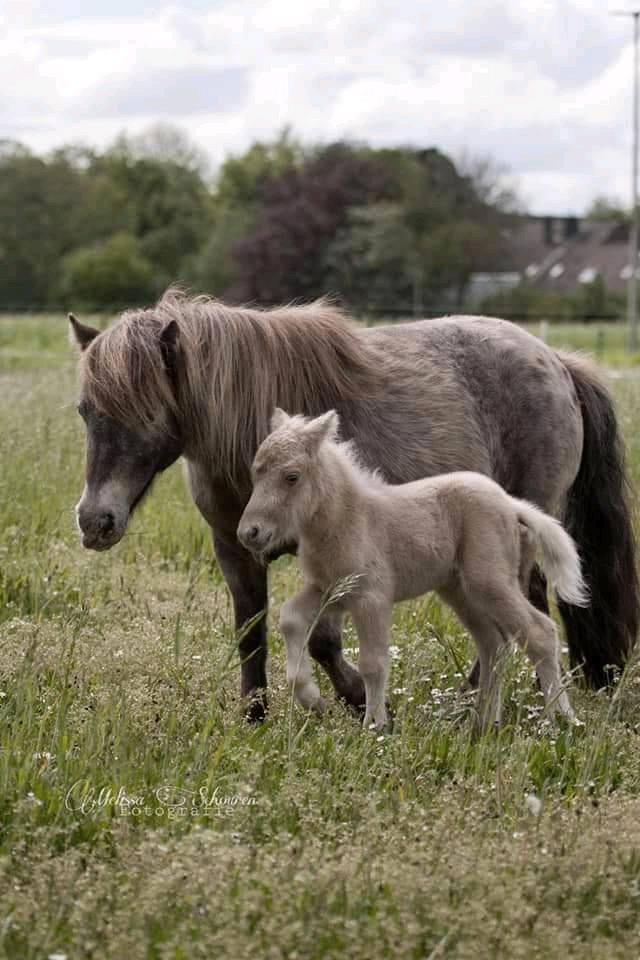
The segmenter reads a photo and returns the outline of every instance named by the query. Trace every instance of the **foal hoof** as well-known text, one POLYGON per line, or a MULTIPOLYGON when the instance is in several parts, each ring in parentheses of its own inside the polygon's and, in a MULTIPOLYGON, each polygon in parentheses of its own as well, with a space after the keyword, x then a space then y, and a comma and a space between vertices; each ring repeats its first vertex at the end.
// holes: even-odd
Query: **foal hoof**
POLYGON ((327 707, 327 703, 325 699, 320 695, 313 703, 308 706, 308 712, 315 716, 320 717, 326 712, 327 707))
POLYGON ((393 732, 394 724, 393 718, 388 716, 383 724, 375 724, 373 721, 369 723, 363 722, 363 730, 371 734, 384 735, 389 735, 393 732))
MULTIPOLYGON (((364 702, 358 705, 350 704, 343 700, 340 701, 348 708, 351 714, 362 722, 364 722, 365 712, 366 714, 366 706, 364 702)), ((387 722, 393 724, 395 713, 392 708, 390 702, 386 699, 385 705, 387 716, 387 722)))

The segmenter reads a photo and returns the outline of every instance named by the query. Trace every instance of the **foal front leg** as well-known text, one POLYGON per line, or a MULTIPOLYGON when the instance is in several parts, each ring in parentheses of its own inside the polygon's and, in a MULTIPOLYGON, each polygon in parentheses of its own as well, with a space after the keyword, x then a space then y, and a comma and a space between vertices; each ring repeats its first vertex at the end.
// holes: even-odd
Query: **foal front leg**
POLYGON ((366 693, 366 707, 363 725, 366 730, 373 725, 378 730, 387 730, 389 726, 387 715, 385 694, 389 670, 389 635, 392 611, 392 604, 362 597, 351 608, 352 617, 359 641, 359 666, 366 693))
POLYGON ((306 587, 282 605, 280 616, 280 630, 285 640, 287 661, 287 680, 297 699, 303 708, 320 714, 324 712, 325 704, 313 675, 312 665, 308 650, 309 633, 322 601, 322 593, 310 587, 306 587))
POLYGON ((344 656, 341 631, 342 623, 342 612, 329 609, 321 617, 309 640, 309 653, 327 674, 339 699, 358 711, 365 708, 365 688, 361 677, 357 670, 344 656))

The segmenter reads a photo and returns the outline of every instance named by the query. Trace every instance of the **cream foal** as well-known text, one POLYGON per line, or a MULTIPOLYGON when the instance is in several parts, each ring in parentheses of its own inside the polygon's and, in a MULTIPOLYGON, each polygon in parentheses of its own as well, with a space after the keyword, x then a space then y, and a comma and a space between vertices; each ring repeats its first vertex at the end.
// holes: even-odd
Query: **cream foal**
POLYGON ((326 593, 342 579, 357 577, 354 588, 342 596, 332 615, 351 614, 359 641, 359 668, 366 688, 365 726, 386 727, 385 692, 389 664, 388 648, 393 604, 435 590, 471 632, 479 652, 481 668, 478 696, 479 716, 483 727, 500 719, 500 696, 496 664, 512 637, 524 647, 535 666, 550 715, 558 711, 570 720, 575 718, 561 681, 556 630, 551 619, 531 605, 521 585, 527 584, 536 555, 558 595, 573 605, 586 605, 587 595, 575 546, 559 522, 528 503, 512 497, 490 478, 471 472, 452 473, 400 485, 390 485, 360 464, 353 444, 337 442, 338 416, 333 410, 313 420, 275 410, 271 434, 261 443, 252 466, 253 492, 238 526, 239 540, 256 554, 271 553, 282 545, 296 542, 305 587, 281 607, 280 627, 286 642, 288 681, 302 707, 321 713, 324 707, 307 652, 307 639, 326 593))

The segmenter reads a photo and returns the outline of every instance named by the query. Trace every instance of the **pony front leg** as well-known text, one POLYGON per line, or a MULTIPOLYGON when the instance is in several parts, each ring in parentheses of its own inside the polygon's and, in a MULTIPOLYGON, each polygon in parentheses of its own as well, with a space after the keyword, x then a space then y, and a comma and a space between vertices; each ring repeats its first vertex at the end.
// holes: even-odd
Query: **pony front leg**
POLYGON ((267 711, 267 680, 266 671, 267 649, 266 624, 267 604, 267 571, 247 551, 242 548, 233 535, 224 536, 214 530, 213 537, 216 556, 232 596, 236 630, 239 636, 239 649, 241 664, 241 696, 247 704, 246 716, 249 721, 263 721, 267 711))
POLYGON ((351 611, 359 642, 359 671, 365 686, 366 704, 363 726, 366 730, 372 726, 379 730, 389 730, 389 725, 386 707, 386 688, 389 670, 389 634, 391 622, 392 608, 391 604, 362 597, 352 606, 351 611))
POLYGON ((321 604, 322 596, 319 591, 312 588, 305 588, 282 605, 280 616, 280 630, 285 640, 287 661, 287 680, 302 708, 322 714, 325 708, 325 700, 321 697, 319 688, 313 676, 312 664, 308 651, 309 634, 321 604))

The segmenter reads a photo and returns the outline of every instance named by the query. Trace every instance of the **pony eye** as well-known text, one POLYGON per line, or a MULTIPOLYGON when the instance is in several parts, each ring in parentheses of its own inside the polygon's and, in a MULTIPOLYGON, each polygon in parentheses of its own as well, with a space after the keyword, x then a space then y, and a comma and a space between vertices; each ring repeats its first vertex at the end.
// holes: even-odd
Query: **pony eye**
POLYGON ((285 475, 285 480, 288 485, 293 485, 299 480, 300 474, 296 472, 290 472, 285 475))

